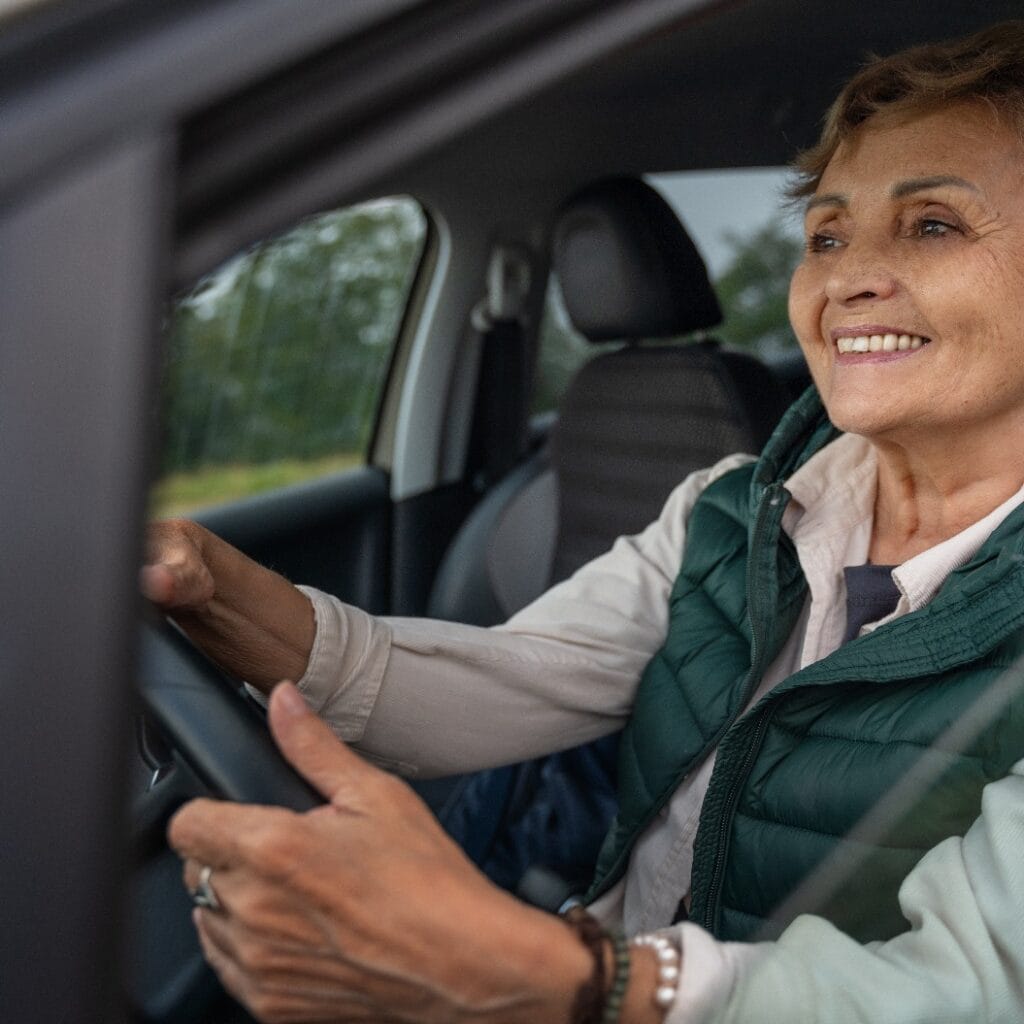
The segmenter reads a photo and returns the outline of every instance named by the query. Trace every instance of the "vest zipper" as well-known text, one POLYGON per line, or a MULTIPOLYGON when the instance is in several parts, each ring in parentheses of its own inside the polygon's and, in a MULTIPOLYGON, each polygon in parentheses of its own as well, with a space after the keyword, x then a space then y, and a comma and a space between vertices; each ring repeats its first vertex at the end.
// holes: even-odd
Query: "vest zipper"
MULTIPOLYGON (((763 645, 764 619, 761 596, 754 588, 753 581, 757 574, 748 568, 746 586, 747 606, 751 624, 751 667, 741 701, 741 708, 748 702, 762 674, 761 651, 763 645)), ((782 516, 778 506, 785 506, 782 485, 774 484, 766 488, 756 516, 749 547, 750 554, 755 557, 763 552, 766 534, 777 531, 782 516)), ((777 565, 773 565, 771 575, 776 593, 778 588, 777 565)))
POLYGON ((714 935, 718 932, 717 921, 719 914, 718 902, 724 873, 726 849, 733 816, 743 785, 760 749, 772 712, 767 709, 762 711, 755 727, 753 736, 738 775, 732 781, 725 803, 716 841, 716 850, 708 891, 706 923, 714 935))
MULTIPOLYGON (((718 829, 706 904, 707 910, 705 924, 714 934, 718 931, 714 921, 718 916, 718 903, 732 818, 743 785, 756 757, 765 733, 771 713, 767 709, 762 711, 754 729, 753 737, 739 771, 730 784, 718 829)), ((763 673, 762 654, 764 643, 762 637, 765 627, 761 596, 756 591, 752 583, 757 573, 748 569, 746 585, 747 593, 747 605, 751 626, 751 665, 740 703, 740 714, 754 692, 763 673)), ((763 493, 751 535, 749 550, 753 556, 764 553, 766 534, 777 531, 785 505, 784 488, 778 484, 771 484, 763 493)), ((770 575, 777 593, 777 564, 773 564, 770 575)))

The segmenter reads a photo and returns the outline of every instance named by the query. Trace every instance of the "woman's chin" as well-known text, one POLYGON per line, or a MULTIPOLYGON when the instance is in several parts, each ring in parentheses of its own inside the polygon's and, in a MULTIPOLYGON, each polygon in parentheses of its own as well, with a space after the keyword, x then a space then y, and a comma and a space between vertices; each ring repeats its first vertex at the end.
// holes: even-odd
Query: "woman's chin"
POLYGON ((855 434, 877 443, 891 443, 913 447, 923 444, 929 447, 934 435, 943 433, 942 424, 930 422, 930 418, 922 414, 915 415, 909 410, 898 409, 881 402, 875 402, 870 404, 838 404, 834 407, 826 406, 830 420, 836 428, 845 433, 855 434))
POLYGON ((862 396, 854 397, 846 396, 841 399, 832 396, 825 403, 830 420, 836 428, 844 432, 856 434, 869 438, 887 434, 905 425, 905 419, 886 402, 862 396))

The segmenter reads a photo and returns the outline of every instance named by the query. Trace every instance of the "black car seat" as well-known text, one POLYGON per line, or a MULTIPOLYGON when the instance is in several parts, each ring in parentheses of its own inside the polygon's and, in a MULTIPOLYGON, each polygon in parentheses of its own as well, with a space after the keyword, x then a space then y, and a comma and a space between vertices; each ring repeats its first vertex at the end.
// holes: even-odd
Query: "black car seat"
POLYGON ((553 236, 553 262, 569 317, 577 331, 591 343, 626 342, 625 346, 595 356, 581 369, 564 394, 548 445, 501 480, 480 502, 450 545, 435 580, 426 613, 433 617, 484 625, 495 625, 610 546, 617 536, 637 532, 657 517, 670 491, 689 473, 736 451, 758 452, 791 398, 774 374, 752 355, 723 348, 712 339, 679 345, 648 345, 643 342, 692 334, 719 324, 722 315, 702 258, 673 210, 653 187, 634 177, 599 181, 573 196, 562 208, 553 236))
MULTIPOLYGON (((591 358, 572 381, 561 402, 548 446, 512 471, 482 499, 446 553, 429 602, 430 616, 485 625, 496 624, 612 545, 618 535, 638 532, 657 516, 669 493, 687 474, 735 451, 758 452, 791 399, 786 389, 767 367, 750 355, 726 349, 710 338, 687 344, 644 344, 708 329, 722 318, 703 260, 676 215, 656 190, 637 178, 615 178, 594 183, 571 198, 560 212, 553 238, 553 264, 573 326, 591 343, 626 342, 624 346, 591 358)), ((568 891, 588 874, 615 806, 614 783, 617 736, 575 750, 465 778, 440 811, 441 820, 491 878, 510 890, 562 878, 568 891)), ((545 892, 520 893, 550 906, 564 894, 558 881, 545 892)))

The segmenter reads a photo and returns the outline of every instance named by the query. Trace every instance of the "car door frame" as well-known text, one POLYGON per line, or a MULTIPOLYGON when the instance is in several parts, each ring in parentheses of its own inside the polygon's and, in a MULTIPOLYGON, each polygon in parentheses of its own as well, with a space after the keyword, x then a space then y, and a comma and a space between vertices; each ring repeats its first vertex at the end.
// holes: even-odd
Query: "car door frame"
MULTIPOLYGON (((39 6, 4 24, 0 44, 0 392, 2 519, 5 529, 1 661, 5 713, 0 718, 0 816, 6 832, 0 851, 0 904, 4 909, 0 1018, 7 1020, 117 1020, 122 1014, 117 958, 127 846, 124 798, 137 599, 135 587, 147 487, 153 468, 160 309, 166 295, 231 253, 317 209, 357 199, 404 162, 607 53, 704 6, 700 0, 577 1, 556 5, 536 0, 500 0, 482 5, 406 0, 289 0, 167 0, 163 3, 83 0, 39 6), (415 35, 416 18, 433 27, 426 44, 465 39, 454 75, 432 81, 429 64, 413 86, 395 91, 383 68, 362 68, 358 100, 329 122, 335 145, 313 151, 301 138, 270 171, 257 147, 226 176, 203 179, 186 159, 188 131, 215 107, 242 112, 251 83, 285 82, 332 39, 339 68, 362 46, 415 35), (482 68, 460 18, 504 43, 482 68), (228 180, 234 200, 216 190, 228 180)), ((439 439, 444 415, 403 407, 404 430, 439 439)), ((411 497, 439 471, 438 460, 395 485, 411 497)), ((267 127, 260 119, 233 143, 242 149, 267 127)))

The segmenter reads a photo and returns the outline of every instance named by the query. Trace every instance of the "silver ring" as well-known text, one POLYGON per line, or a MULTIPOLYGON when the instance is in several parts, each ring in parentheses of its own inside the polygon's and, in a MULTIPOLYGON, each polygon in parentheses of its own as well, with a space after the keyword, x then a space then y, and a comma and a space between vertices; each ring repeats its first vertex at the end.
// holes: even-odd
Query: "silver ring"
POLYGON ((207 865, 202 867, 197 884, 190 894, 194 906, 215 911, 221 910, 221 904, 211 884, 213 868, 207 865))

